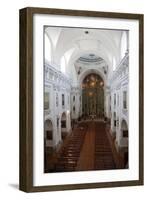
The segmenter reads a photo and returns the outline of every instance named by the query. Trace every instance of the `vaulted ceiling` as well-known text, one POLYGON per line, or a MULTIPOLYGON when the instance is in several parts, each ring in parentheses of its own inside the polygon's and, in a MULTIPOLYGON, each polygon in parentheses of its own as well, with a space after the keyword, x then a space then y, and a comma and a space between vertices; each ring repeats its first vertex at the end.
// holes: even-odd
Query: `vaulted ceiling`
MULTIPOLYGON (((76 81, 78 80, 79 67, 84 68, 92 67, 92 65, 95 70, 97 68, 106 72, 104 68, 107 68, 107 72, 112 73, 113 70, 114 60, 116 65, 120 62, 122 55, 121 54, 122 37, 125 32, 126 31, 116 30, 90 29, 84 28, 56 27, 45 27, 45 33, 48 37, 50 41, 51 45, 52 61, 50 61, 60 67, 62 58, 64 58, 65 63, 66 67, 65 72, 69 75, 73 76, 73 80, 76 81)), ((123 42, 126 43, 126 41, 123 42)))

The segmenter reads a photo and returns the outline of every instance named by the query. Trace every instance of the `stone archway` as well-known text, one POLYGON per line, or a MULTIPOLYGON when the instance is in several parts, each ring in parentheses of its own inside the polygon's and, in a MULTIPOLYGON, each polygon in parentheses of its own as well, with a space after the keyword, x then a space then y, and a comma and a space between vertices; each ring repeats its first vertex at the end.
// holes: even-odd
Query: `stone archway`
POLYGON ((100 75, 99 75, 95 73, 90 73, 83 79, 82 86, 82 115, 84 118, 88 118, 92 119, 97 118, 104 118, 104 82, 100 75))
POLYGON ((127 136, 128 138, 128 126, 126 121, 124 120, 123 119, 121 123, 121 127, 122 137, 126 138, 127 136))
MULTIPOLYGON (((53 139, 53 125, 51 120, 49 119, 48 118, 45 122, 44 126, 45 136, 46 142, 48 140, 52 141, 53 139)), ((52 145, 47 145, 50 146, 52 145)))

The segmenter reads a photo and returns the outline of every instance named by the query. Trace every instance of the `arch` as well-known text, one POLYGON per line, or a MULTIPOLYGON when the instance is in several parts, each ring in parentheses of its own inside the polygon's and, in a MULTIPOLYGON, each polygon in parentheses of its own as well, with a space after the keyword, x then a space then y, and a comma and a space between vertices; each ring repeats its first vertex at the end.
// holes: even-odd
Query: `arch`
POLYGON ((66 120, 66 112, 64 111, 61 115, 61 120, 66 120))
POLYGON ((102 79, 104 83, 104 88, 106 85, 106 81, 103 73, 98 70, 94 68, 89 68, 91 69, 88 69, 82 72, 79 76, 79 82, 80 86, 81 86, 84 79, 87 75, 93 73, 99 75, 102 79))
MULTIPOLYGON (((96 118, 103 118, 105 114, 106 107, 105 103, 106 104, 105 98, 106 94, 105 95, 106 91, 106 81, 103 73, 96 69, 91 68, 93 69, 88 69, 81 73, 79 77, 79 85, 81 86, 81 90, 82 89, 82 85, 83 81, 87 75, 88 76, 90 74, 96 74, 102 79, 103 83, 103 92, 101 93, 103 93, 102 97, 103 95, 102 100, 103 98, 103 103, 101 101, 101 104, 103 104, 103 108, 100 112, 102 114, 98 114, 98 109, 97 111, 96 118)), ((84 113, 83 115, 84 111, 83 105, 84 101, 83 103, 84 99, 83 94, 83 89, 82 91, 82 116, 86 115, 84 113)))
POLYGON ((45 138, 45 140, 53 140, 53 124, 51 120, 50 119, 46 119, 45 123, 44 124, 45 138))
MULTIPOLYGON (((93 31, 93 36, 83 35, 83 33, 81 38, 81 34, 82 28, 80 32, 76 31, 76 28, 74 32, 73 29, 70 35, 68 30, 66 33, 64 28, 61 32, 55 51, 58 56, 57 58, 56 56, 56 62, 58 63, 60 59, 65 53, 65 52, 74 47, 75 47, 75 43, 77 48, 82 49, 82 47, 83 47, 84 50, 86 48, 82 46, 82 45, 83 41, 95 41, 95 43, 99 48, 99 46, 101 47, 100 51, 105 55, 109 52, 111 52, 111 56, 113 54, 117 59, 118 55, 117 47, 114 40, 112 38, 111 34, 106 33, 106 32, 101 30, 97 31, 93 31), (62 44, 61 46, 61 42, 63 44, 64 42, 64 47, 62 44)), ((96 46, 95 44, 92 48, 90 49, 98 49, 96 46)), ((101 55, 100 57, 102 57, 101 55)), ((89 46, 88 47, 89 49, 89 46)))
POLYGON ((67 135, 67 117, 66 112, 63 112, 61 115, 61 137, 63 141, 66 137, 67 135))
POLYGON ((99 75, 95 73, 90 73, 83 79, 82 86, 82 108, 83 114, 82 114, 84 118, 92 118, 90 119, 97 118, 104 118, 104 84, 103 80, 100 75, 99 75))
POLYGON ((67 67, 69 67, 74 64, 76 60, 77 60, 85 54, 94 54, 98 56, 99 57, 103 58, 103 59, 108 66, 112 66, 110 65, 112 64, 108 56, 108 52, 107 55, 105 52, 105 54, 97 49, 93 50, 86 50, 76 49, 75 47, 75 51, 73 51, 67 64, 67 67))
POLYGON ((121 127, 122 137, 128 137, 128 125, 126 121, 127 120, 122 119, 121 123, 121 127))
MULTIPOLYGON (((103 63, 100 63, 100 65, 112 66, 111 65, 113 64, 110 62, 110 58, 101 52, 97 50, 83 50, 76 48, 74 48, 76 49, 72 51, 69 58, 68 57, 68 62, 65 58, 66 64, 66 70, 65 68, 66 73, 70 75, 75 81, 76 83, 77 81, 77 77, 78 79, 77 74, 75 68, 75 64, 77 60, 85 54, 94 54, 103 59, 103 63)), ((97 65, 94 66, 97 68, 97 65)), ((111 69, 110 67, 109 72, 111 69)), ((64 57, 66 57, 65 55, 64 57)), ((91 67, 93 67, 92 65, 91 67)))

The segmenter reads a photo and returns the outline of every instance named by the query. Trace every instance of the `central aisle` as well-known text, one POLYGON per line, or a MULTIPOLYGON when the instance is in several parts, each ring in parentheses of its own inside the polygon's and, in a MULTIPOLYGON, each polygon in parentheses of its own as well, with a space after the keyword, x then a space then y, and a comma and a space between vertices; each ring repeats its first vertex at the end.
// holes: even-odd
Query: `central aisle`
POLYGON ((63 144, 63 145, 58 153, 53 157, 52 161, 48 157, 48 166, 46 172, 61 172, 80 171, 97 170, 116 169, 116 168, 111 147, 106 131, 106 124, 102 121, 86 121, 79 123, 77 128, 74 129, 72 133, 63 144))
POLYGON ((85 136, 84 142, 80 155, 77 165, 76 170, 79 171, 93 170, 94 168, 95 152, 95 123, 96 122, 93 121, 85 123, 88 125, 88 129, 85 136))

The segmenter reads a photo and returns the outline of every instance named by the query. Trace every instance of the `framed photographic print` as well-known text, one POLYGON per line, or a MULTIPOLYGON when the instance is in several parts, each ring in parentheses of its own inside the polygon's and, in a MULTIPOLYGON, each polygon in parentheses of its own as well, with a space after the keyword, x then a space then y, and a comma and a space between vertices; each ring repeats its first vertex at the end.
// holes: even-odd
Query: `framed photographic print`
POLYGON ((98 12, 92 11, 68 10, 41 8, 28 8, 20 9, 20 190, 27 192, 33 192, 78 189, 143 185, 143 40, 143 14, 98 12))

